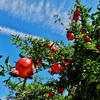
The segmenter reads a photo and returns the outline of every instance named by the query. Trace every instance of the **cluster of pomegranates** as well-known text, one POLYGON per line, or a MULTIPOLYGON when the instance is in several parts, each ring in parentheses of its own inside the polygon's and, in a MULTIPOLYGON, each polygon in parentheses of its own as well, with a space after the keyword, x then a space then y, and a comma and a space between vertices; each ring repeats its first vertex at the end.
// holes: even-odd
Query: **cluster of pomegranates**
POLYGON ((80 32, 83 34, 85 34, 84 39, 85 42, 90 42, 91 40, 90 36, 86 34, 86 30, 85 29, 81 29, 80 32))
MULTIPOLYGON (((64 89, 63 87, 58 87, 57 90, 57 92, 61 94, 62 96, 64 89)), ((54 92, 52 91, 51 90, 48 94, 48 98, 52 98, 54 96, 54 92)))
POLYGON ((56 54, 57 48, 53 42, 49 42, 48 44, 47 42, 47 47, 50 51, 49 52, 50 57, 53 59, 54 58, 54 54, 56 54))
POLYGON ((50 42, 47 44, 47 48, 52 49, 50 50, 54 53, 56 53, 57 48, 55 47, 54 43, 50 42))
MULTIPOLYGON (((35 68, 35 65, 37 66, 41 66, 42 64, 42 59, 40 59, 40 60, 36 62, 36 64, 34 64, 34 63, 30 57, 23 57, 25 58, 21 58, 17 61, 15 66, 15 70, 12 70, 10 73, 11 76, 15 77, 28 78, 32 76, 34 72, 35 68)), ((47 47, 51 49, 51 51, 55 53, 56 52, 56 48, 53 44, 52 46, 52 43, 48 43, 50 44, 47 44, 47 47)))
MULTIPOLYGON (((83 38, 84 40, 84 42, 91 42, 91 37, 87 34, 86 29, 82 28, 84 29, 81 29, 80 32, 81 34, 85 34, 83 38)), ((78 8, 76 8, 76 10, 74 12, 73 16, 73 20, 75 20, 77 22, 79 20, 79 16, 80 12, 78 8)), ((68 31, 66 35, 67 39, 70 40, 74 40, 75 39, 75 35, 72 31, 68 31)), ((97 44, 97 48, 100 52, 100 44, 97 44)))
MULTIPOLYGON (((80 12, 78 8, 76 8, 76 10, 74 12, 73 16, 73 20, 75 20, 77 22, 79 20, 79 16, 80 12)), ((68 31, 66 35, 66 36, 68 40, 72 40, 75 39, 75 36, 73 32, 69 31, 68 31)), ((91 40, 91 38, 86 34, 84 37, 84 41, 86 42, 90 42, 91 40)), ((85 35, 86 31, 85 29, 81 29, 80 31, 83 35, 84 33, 85 35)))
MULTIPOLYGON (((75 39, 75 36, 73 32, 69 32, 69 30, 66 35, 66 36, 68 40, 72 40, 75 39)), ((87 34, 85 35, 84 36, 84 41, 86 42, 90 42, 91 40, 91 39, 87 34)), ((80 31, 83 35, 84 34, 86 33, 85 29, 81 29, 80 31)))
MULTIPOLYGON (((53 76, 54 74, 58 74, 59 72, 64 70, 64 67, 62 67, 63 64, 64 66, 68 66, 69 65, 69 62, 66 61, 62 63, 62 66, 61 63, 58 62, 54 62, 51 66, 50 68, 51 68, 51 72, 50 72, 53 76)), ((56 46, 51 42, 47 44, 47 48, 49 48, 52 52, 50 52, 50 54, 56 53, 57 49, 56 46), (54 52, 52 53, 52 52, 54 52)), ((53 55, 50 56, 53 57, 53 55)))
MULTIPOLYGON (((16 69, 10 72, 11 76, 24 78, 28 78, 32 76, 34 72, 35 68, 35 65, 37 66, 41 66, 42 64, 42 59, 39 60, 39 62, 38 60, 36 64, 34 64, 34 63, 30 57, 23 57, 25 58, 20 58, 16 63, 15 68, 16 69)), ((59 73, 60 71, 64 70, 64 66, 63 68, 62 65, 60 63, 56 62, 52 64, 51 69, 51 73, 52 75, 55 74, 59 73)), ((51 43, 51 42, 47 44, 47 47, 54 53, 56 53, 57 48, 55 47, 53 43, 51 43)), ((62 63, 66 66, 70 65, 69 64, 69 62, 66 62, 66 61, 62 63)))

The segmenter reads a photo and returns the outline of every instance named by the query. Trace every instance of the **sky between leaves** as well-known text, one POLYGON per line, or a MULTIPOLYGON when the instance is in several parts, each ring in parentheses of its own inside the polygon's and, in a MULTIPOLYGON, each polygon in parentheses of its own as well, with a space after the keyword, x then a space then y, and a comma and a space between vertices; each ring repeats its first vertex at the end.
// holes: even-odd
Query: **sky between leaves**
MULTIPOLYGON (((14 66, 14 61, 17 61, 19 58, 19 54, 20 50, 18 49, 16 49, 16 47, 10 44, 10 34, 21 34, 21 35, 23 38, 25 34, 31 35, 35 37, 45 38, 43 37, 45 37, 51 40, 59 41, 62 40, 66 45, 69 43, 70 43, 66 38, 66 32, 65 28, 68 26, 68 22, 70 22, 70 20, 68 18, 70 11, 74 8, 75 0, 0 0, 0 30, 1 28, 0 37, 0 47, 1 47, 0 51, 0 55, 3 55, 3 57, 4 58, 0 59, 0 64, 2 65, 4 61, 4 59, 8 56, 10 56, 10 61, 14 66), (54 14, 58 14, 65 26, 64 27, 59 24, 61 23, 54 23, 55 19, 53 16, 54 14)), ((91 12, 91 13, 96 11, 97 4, 99 3, 99 0, 81 0, 82 4, 93 8, 91 12)), ((7 93, 7 88, 4 88, 2 83, 3 77, 0 76, 0 98, 3 98, 7 93)), ((43 74, 42 72, 41 74, 43 74)))

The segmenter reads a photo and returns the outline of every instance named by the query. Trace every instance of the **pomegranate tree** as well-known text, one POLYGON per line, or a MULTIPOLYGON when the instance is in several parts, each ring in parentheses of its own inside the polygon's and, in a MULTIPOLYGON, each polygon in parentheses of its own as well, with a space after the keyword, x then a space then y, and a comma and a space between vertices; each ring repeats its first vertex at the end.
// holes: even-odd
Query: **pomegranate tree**
MULTIPOLYGON (((61 40, 60 42, 56 41, 56 42, 48 40, 49 39, 34 38, 30 36, 26 36, 25 38, 22 38, 18 35, 13 35, 11 40, 13 44, 16 44, 21 49, 21 53, 25 56, 29 56, 30 58, 27 57, 21 58, 16 62, 15 68, 13 71, 13 67, 9 65, 9 63, 6 64, 11 68, 6 70, 12 72, 10 72, 11 76, 17 77, 14 79, 19 79, 19 81, 23 79, 24 78, 28 78, 29 79, 33 74, 33 80, 31 84, 27 85, 23 81, 19 82, 19 83, 23 82, 23 86, 26 86, 24 90, 22 90, 21 84, 15 87, 8 80, 6 81, 9 87, 15 89, 16 93, 15 99, 16 98, 19 100, 25 100, 23 99, 30 100, 30 98, 32 98, 38 100, 44 100, 48 99, 61 100, 100 100, 100 2, 97 7, 97 12, 93 14, 89 14, 92 8, 87 8, 81 4, 78 0, 76 0, 76 3, 74 8, 71 13, 70 21, 69 25, 66 29, 66 35, 67 39, 66 40, 67 42, 72 41, 70 44, 66 45, 61 40), (41 74, 41 76, 49 74, 50 75, 50 79, 41 82, 40 80, 38 81, 35 76, 36 75, 41 73, 42 70, 44 74, 41 74), (58 77, 55 79, 54 75, 58 77), (65 93, 66 89, 68 94, 65 93), (42 66, 40 67, 34 67, 36 66, 42 66), (47 73, 44 72, 47 71, 47 73), (21 99, 18 98, 20 97, 21 99)), ((61 21, 57 15, 56 16, 58 21, 61 23, 61 21)))

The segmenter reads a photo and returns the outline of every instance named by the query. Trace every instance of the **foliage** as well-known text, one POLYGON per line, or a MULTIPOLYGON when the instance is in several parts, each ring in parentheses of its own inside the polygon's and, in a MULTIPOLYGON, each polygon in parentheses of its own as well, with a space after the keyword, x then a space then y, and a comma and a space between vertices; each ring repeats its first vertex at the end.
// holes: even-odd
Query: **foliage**
MULTIPOLYGON (((19 36, 21 35, 12 35, 11 42, 18 47, 20 47, 21 53, 20 52, 20 57, 30 57, 33 61, 35 65, 35 73, 32 78, 34 81, 29 84, 26 83, 27 79, 22 79, 19 77, 15 77, 19 83, 16 86, 16 82, 15 80, 11 80, 12 77, 5 81, 10 90, 12 90, 15 95, 11 94, 7 97, 9 98, 13 98, 17 100, 24 100, 22 99, 31 100, 48 100, 48 95, 49 91, 54 91, 55 93, 54 97, 50 98, 52 100, 99 100, 100 98, 99 91, 100 93, 100 40, 100 4, 97 5, 97 12, 93 14, 90 13, 90 12, 92 8, 87 8, 81 4, 78 0, 76 0, 75 9, 76 10, 72 10, 71 15, 70 17, 71 21, 69 24, 68 28, 66 28, 67 32, 67 34, 72 32, 74 35, 73 43, 67 46, 61 41, 61 42, 56 41, 51 41, 47 39, 35 38, 34 38, 30 36, 26 36, 24 39, 19 36), (39 81, 35 80, 35 74, 41 71, 46 70, 44 69, 48 69, 48 71, 52 76, 55 74, 59 75, 58 79, 48 79, 48 82, 44 83, 42 82, 44 81, 39 81), (56 62, 57 62, 64 68, 56 73, 51 73, 51 66, 56 62), (60 95, 56 90, 60 87, 64 87, 63 88, 68 91, 68 95, 60 95), (39 63, 42 59, 42 63, 39 67, 38 65, 38 61, 39 63), (53 43, 52 44, 49 48, 48 45, 49 43, 53 43), (56 49, 52 49, 54 45, 56 49), (67 62, 68 65, 67 65, 63 62, 67 62), (88 38, 84 37, 86 36, 90 37, 88 38)), ((10 57, 6 58, 5 63, 9 68, 8 73, 14 68, 8 63, 9 58, 10 57)), ((58 19, 54 22, 56 23, 58 21, 62 23, 61 20, 58 15, 54 16, 58 19)), ((4 69, 4 67, 0 66, 0 68, 4 69)), ((64 27, 64 23, 60 25, 63 25, 64 27)), ((0 71, 3 72, 5 71, 0 71)))
MULTIPOLYGON (((8 99, 9 100, 9 99, 24 100, 42 100, 40 99, 44 100, 48 100, 48 94, 51 90, 52 92, 52 88, 51 88, 46 84, 44 85, 41 81, 41 77, 40 77, 36 75, 35 74, 33 78, 34 81, 28 84, 26 84, 24 89, 23 90, 22 83, 19 85, 17 84, 16 86, 16 83, 12 83, 10 80, 8 84, 10 84, 7 86, 11 89, 9 90, 12 90, 9 95, 8 95, 6 99, 8 99), (16 95, 13 94, 14 92, 15 94, 16 95)), ((55 100, 59 100, 57 99, 61 100, 64 99, 64 96, 59 97, 57 92, 56 92, 54 97, 49 100, 53 100, 55 97, 55 100)))

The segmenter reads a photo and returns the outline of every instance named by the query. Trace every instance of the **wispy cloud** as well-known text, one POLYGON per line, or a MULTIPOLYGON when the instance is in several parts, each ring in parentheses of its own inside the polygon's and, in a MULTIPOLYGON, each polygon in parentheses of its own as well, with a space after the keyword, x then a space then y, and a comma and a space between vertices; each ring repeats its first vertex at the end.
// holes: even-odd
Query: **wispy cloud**
POLYGON ((12 29, 5 27, 0 26, 0 34, 11 35, 11 34, 16 35, 21 35, 19 36, 23 38, 27 35, 28 36, 32 36, 34 38, 39 38, 39 37, 27 34, 27 33, 20 32, 13 29, 12 29))
POLYGON ((69 18, 68 17, 69 8, 72 6, 73 2, 72 2, 73 0, 65 2, 65 0, 64 1, 59 3, 58 1, 56 2, 53 1, 55 0, 51 1, 53 0, 39 0, 41 1, 33 0, 29 0, 31 1, 25 0, 0 0, 0 9, 1 11, 5 11, 6 12, 14 17, 19 18, 23 20, 28 21, 32 23, 36 23, 35 22, 44 25, 42 26, 47 26, 45 27, 49 28, 55 32, 62 33, 63 33, 64 29, 60 24, 54 24, 55 18, 54 20, 53 14, 59 14, 59 16, 62 20, 64 22, 65 26, 66 27, 68 23, 65 22, 65 20, 69 18))

